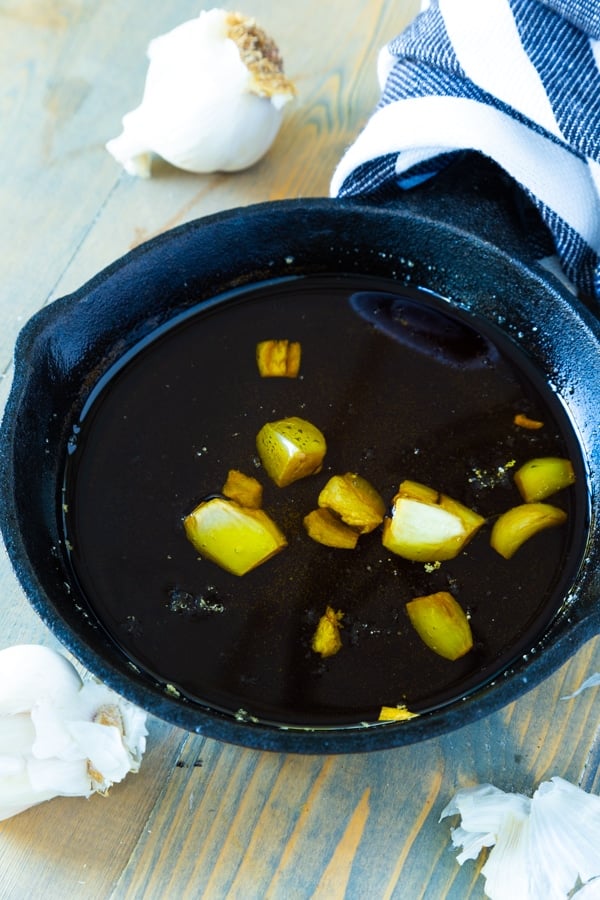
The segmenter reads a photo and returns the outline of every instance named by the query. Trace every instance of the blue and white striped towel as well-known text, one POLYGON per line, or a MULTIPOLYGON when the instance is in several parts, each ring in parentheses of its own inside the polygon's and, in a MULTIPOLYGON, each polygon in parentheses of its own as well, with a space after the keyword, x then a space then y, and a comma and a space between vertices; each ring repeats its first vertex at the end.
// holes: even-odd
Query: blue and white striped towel
POLYGON ((532 200, 552 234, 558 257, 566 276, 582 293, 600 298, 600 0, 430 0, 408 28, 381 50, 378 61, 378 76, 383 95, 364 129, 339 162, 331 183, 331 196, 382 196, 391 189, 408 188, 439 171, 459 151, 474 150, 496 161, 532 200))

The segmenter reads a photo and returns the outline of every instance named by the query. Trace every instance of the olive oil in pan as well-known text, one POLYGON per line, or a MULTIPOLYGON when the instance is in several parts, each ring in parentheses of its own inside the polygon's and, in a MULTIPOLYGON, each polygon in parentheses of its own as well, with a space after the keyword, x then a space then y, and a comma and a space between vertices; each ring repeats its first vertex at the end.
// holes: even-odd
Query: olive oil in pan
POLYGON ((65 529, 75 578, 90 609, 126 655, 151 677, 172 686, 194 702, 235 715, 243 711, 259 720, 295 726, 339 726, 377 719, 379 707, 404 704, 419 712, 453 701, 489 680, 532 645, 559 606, 581 556, 587 510, 585 475, 578 446, 561 405, 519 349, 502 335, 429 294, 403 289, 385 280, 316 275, 236 291, 208 309, 198 307, 116 367, 81 420, 76 450, 69 457, 65 475, 67 506, 65 529), (535 535, 508 561, 490 549, 487 524, 457 558, 437 566, 406 561, 384 550, 379 530, 361 537, 355 551, 331 549, 310 541, 302 526, 303 517, 316 506, 320 490, 332 475, 355 471, 369 480, 389 503, 403 479, 417 480, 456 498, 490 520, 521 501, 512 481, 513 466, 544 454, 570 457, 576 469, 577 483, 551 500, 568 512, 567 525, 535 535), (184 535, 182 520, 203 498, 220 490, 231 467, 257 477, 264 486, 263 506, 288 537, 286 549, 241 578, 200 557, 184 535), (323 471, 282 489, 270 482, 256 456, 255 437, 264 422, 297 415, 321 428, 329 444, 323 471), (469 614, 476 646, 453 663, 436 655, 416 636, 404 608, 408 599, 440 590, 449 590, 469 614), (275 337, 301 342, 302 360, 299 378, 260 378, 255 362, 256 343, 275 337), (326 606, 343 611, 342 649, 325 660, 311 650, 311 637, 326 606), (517 412, 545 422, 535 432, 513 425, 517 412))

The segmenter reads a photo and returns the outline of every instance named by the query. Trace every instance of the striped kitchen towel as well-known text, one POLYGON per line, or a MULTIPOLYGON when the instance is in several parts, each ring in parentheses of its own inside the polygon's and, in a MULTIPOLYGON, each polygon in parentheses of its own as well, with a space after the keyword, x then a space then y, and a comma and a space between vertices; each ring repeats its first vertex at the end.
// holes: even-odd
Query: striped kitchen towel
POLYGON ((534 204, 551 234, 563 271, 580 292, 600 299, 600 0, 430 0, 408 28, 381 50, 377 64, 382 96, 366 126, 341 159, 332 177, 331 196, 382 197, 400 189, 407 189, 436 174, 459 153, 469 149, 492 159, 518 184, 534 204))

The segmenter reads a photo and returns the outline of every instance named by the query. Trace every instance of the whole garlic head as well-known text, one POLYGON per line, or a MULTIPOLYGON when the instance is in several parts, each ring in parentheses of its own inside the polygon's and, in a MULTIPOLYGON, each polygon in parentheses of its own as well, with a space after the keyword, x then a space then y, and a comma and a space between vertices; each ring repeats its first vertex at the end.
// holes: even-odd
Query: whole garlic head
POLYGON ((34 805, 57 796, 89 796, 95 792, 104 793, 128 774, 139 770, 146 743, 146 714, 102 684, 90 680, 83 682, 73 665, 59 653, 40 645, 17 645, 0 651, 0 821, 13 816, 34 805))
POLYGON ((295 87, 283 74, 283 63, 276 44, 253 20, 237 13, 216 8, 205 12, 151 41, 148 48, 149 63, 142 103, 123 117, 123 130, 120 136, 106 143, 107 149, 130 175, 150 176, 152 153, 156 154, 178 168, 197 173, 238 171, 254 164, 268 151, 280 128, 283 106, 295 96, 295 87))

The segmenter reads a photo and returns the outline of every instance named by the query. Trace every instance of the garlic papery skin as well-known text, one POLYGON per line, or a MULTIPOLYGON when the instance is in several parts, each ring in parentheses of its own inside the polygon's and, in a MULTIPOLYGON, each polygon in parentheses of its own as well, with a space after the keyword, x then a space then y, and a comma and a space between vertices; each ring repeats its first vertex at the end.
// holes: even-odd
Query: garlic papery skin
POLYGON ((107 143, 106 148, 130 174, 147 177, 151 174, 152 155, 156 154, 174 166, 194 173, 229 172, 242 170, 254 164, 269 150, 280 128, 283 108, 295 95, 295 88, 283 73, 283 64, 275 43, 250 18, 217 8, 206 11, 151 41, 148 48, 149 65, 141 105, 123 117, 121 135, 107 143))
POLYGON ((596 672, 584 680, 584 682, 572 693, 561 698, 563 700, 569 700, 573 699, 586 690, 600 686, 600 673, 596 672))
POLYGON ((520 794, 506 793, 489 784, 479 785, 459 791, 441 814, 441 818, 458 814, 462 817, 460 825, 452 830, 452 845, 463 848, 457 859, 461 865, 468 859, 475 859, 483 848, 492 848, 481 872, 485 879, 485 895, 494 900, 564 900, 571 898, 599 896, 600 882, 593 882, 600 874, 600 797, 588 793, 559 777, 541 784, 530 799, 520 794))
POLYGON ((35 702, 55 701, 81 689, 82 681, 76 670, 65 657, 42 645, 16 645, 0 651, 0 718, 22 712, 29 711, 35 702))
POLYGON ((96 792, 104 793, 128 774, 139 770, 146 745, 146 713, 96 681, 82 680, 74 666, 60 653, 40 645, 18 645, 0 651, 0 821, 13 816, 32 806, 57 796, 89 796, 96 792))

